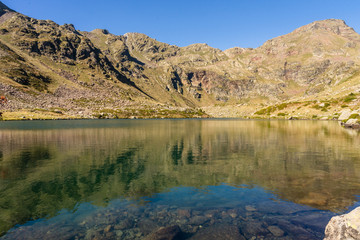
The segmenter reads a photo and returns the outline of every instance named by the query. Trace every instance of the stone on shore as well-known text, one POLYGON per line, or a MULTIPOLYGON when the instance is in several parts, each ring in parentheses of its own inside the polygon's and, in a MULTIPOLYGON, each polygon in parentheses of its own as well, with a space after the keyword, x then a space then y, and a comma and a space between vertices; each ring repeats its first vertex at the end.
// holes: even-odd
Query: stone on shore
POLYGON ((360 207, 359 207, 347 214, 342 215, 338 216, 332 218, 326 227, 324 240, 338 240, 342 239, 351 240, 355 240, 360 239, 360 207))
POLYGON ((360 120, 356 119, 349 119, 344 125, 345 127, 350 128, 360 128, 360 124, 357 122, 360 120))

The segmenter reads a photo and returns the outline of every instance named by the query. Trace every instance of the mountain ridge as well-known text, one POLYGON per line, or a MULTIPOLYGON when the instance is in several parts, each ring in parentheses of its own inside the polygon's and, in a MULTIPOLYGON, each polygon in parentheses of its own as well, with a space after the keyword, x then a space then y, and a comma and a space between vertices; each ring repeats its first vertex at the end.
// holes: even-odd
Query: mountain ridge
POLYGON ((283 103, 293 107, 293 102, 302 102, 299 118, 310 118, 317 114, 323 117, 333 118, 343 110, 341 101, 350 93, 356 94, 353 105, 347 108, 358 109, 357 95, 360 88, 359 70, 360 62, 360 36, 342 20, 332 19, 317 21, 296 29, 292 32, 266 41, 262 46, 253 49, 236 47, 222 51, 205 44, 193 44, 183 47, 167 44, 140 33, 127 33, 123 35, 115 35, 104 29, 96 29, 90 32, 76 30, 72 24, 59 25, 50 20, 39 20, 5 9, 0 21, 0 93, 9 99, 8 104, 0 106, 5 116, 16 116, 15 112, 21 112, 26 118, 33 109, 41 109, 43 113, 59 118, 80 117, 90 118, 95 117, 196 117, 277 117, 290 117, 295 114, 293 109, 288 108, 257 114, 260 110, 283 103), (321 101, 331 105, 325 111, 311 107, 321 101), (309 105, 306 101, 314 102, 309 105))

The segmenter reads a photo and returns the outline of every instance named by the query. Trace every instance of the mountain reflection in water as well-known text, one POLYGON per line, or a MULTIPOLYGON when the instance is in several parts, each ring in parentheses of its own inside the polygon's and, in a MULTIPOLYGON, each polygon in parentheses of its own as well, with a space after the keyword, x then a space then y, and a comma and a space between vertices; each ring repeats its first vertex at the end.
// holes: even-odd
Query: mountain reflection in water
MULTIPOLYGON (((199 205, 199 199, 203 199, 201 207, 220 207, 231 206, 233 201, 239 203, 231 192, 237 190, 249 193, 255 189, 258 195, 250 201, 255 201, 262 194, 288 203, 296 209, 298 205, 325 211, 342 212, 359 203, 356 196, 360 194, 360 136, 358 132, 346 130, 338 126, 336 122, 304 121, 204 120, 88 120, 86 121, 22 122, 4 122, 0 124, 0 233, 5 234, 12 226, 24 224, 31 220, 45 218, 50 219, 65 210, 71 215, 89 205, 103 207, 124 204, 135 204, 145 207, 160 201, 163 205, 178 206, 187 201, 185 197, 199 192, 203 195, 194 202, 189 202, 187 207, 199 205), (225 191, 221 201, 216 201, 219 191, 225 191), (171 198, 174 193, 181 193, 183 188, 187 192, 171 198), (209 193, 215 197, 207 199, 209 193), (175 204, 175 199, 180 199, 179 203, 175 204)), ((333 214, 328 212, 326 220, 333 214)), ((252 203, 247 201, 244 207, 252 203)), ((250 200, 244 197, 244 201, 250 200)))

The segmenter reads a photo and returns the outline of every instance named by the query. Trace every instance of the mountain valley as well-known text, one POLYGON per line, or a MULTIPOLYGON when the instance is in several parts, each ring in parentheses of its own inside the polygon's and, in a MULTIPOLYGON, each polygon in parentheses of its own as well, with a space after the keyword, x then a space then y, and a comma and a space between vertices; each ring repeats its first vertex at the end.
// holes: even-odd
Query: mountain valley
POLYGON ((13 11, 1 3, 0 9, 0 95, 7 99, 0 106, 3 120, 20 119, 120 118, 173 118, 218 117, 309 119, 337 119, 343 111, 358 112, 360 104, 360 35, 341 20, 332 19, 314 22, 299 28, 289 34, 272 39, 255 49, 236 47, 222 51, 204 44, 195 44, 185 47, 179 47, 160 42, 141 33, 128 33, 121 36, 115 35, 104 29, 96 29, 90 32, 79 31, 71 24, 59 25, 50 20, 38 20, 13 11))

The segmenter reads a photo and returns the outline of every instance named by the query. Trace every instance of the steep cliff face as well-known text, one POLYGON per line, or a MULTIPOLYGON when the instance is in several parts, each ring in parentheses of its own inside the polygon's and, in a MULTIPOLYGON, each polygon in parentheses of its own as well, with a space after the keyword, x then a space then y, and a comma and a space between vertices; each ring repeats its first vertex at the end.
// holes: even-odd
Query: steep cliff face
POLYGON ((91 32, 80 32, 71 24, 59 25, 49 20, 37 20, 15 12, 1 3, 0 8, 0 94, 8 97, 10 104, 1 107, 10 110, 22 108, 42 108, 46 109, 61 108, 73 115, 80 115, 90 117, 94 112, 106 109, 123 109, 140 105, 149 107, 206 108, 219 105, 227 107, 249 105, 255 113, 260 107, 283 102, 318 100, 333 95, 339 98, 358 91, 360 84, 359 72, 360 56, 360 35, 342 21, 333 19, 315 22, 297 29, 291 33, 269 40, 257 49, 234 48, 223 51, 211 47, 206 44, 195 44, 185 47, 179 47, 160 42, 143 34, 137 33, 128 33, 122 36, 113 35, 106 30, 97 29, 91 32))

